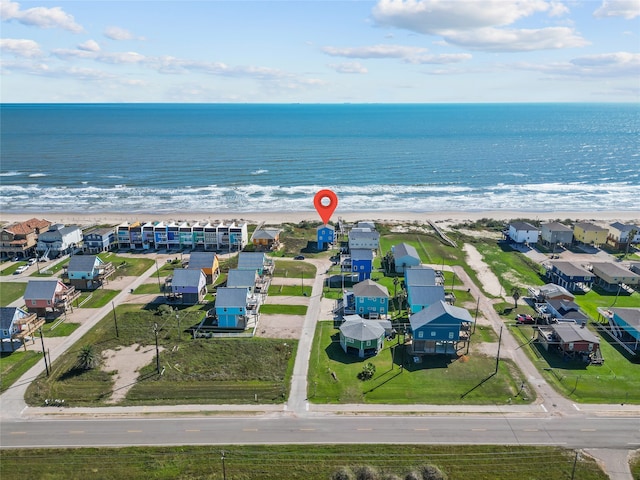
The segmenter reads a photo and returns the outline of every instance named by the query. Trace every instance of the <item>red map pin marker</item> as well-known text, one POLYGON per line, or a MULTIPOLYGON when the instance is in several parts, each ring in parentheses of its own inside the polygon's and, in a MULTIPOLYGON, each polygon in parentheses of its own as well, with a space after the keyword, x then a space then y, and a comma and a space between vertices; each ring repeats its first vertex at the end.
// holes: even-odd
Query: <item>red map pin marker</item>
POLYGON ((314 198, 314 205, 318 213, 325 224, 327 224, 336 208, 338 203, 338 199, 336 194, 332 191, 328 189, 324 189, 319 191, 318 191, 314 198))

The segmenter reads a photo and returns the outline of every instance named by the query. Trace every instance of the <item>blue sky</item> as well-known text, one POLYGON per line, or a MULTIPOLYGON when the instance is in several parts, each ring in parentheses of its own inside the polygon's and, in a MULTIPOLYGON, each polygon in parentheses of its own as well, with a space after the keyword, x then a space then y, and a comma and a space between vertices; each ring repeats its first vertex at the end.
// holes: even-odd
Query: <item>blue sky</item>
POLYGON ((385 102, 638 102, 640 98, 640 0, 393 0, 367 1, 181 1, 125 0, 91 1, 42 0, 37 2, 0 0, 1 35, 0 40, 1 102, 251 102, 300 103, 385 102))

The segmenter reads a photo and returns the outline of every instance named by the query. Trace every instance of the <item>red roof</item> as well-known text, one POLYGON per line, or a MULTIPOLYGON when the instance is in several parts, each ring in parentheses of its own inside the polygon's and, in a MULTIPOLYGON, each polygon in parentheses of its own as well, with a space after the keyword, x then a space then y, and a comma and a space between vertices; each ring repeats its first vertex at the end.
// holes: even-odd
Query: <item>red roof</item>
POLYGON ((51 224, 52 223, 48 221, 43 219, 42 220, 35 218, 22 222, 9 225, 4 229, 16 235, 25 235, 29 234, 33 232, 37 229, 43 230, 48 229, 51 224))

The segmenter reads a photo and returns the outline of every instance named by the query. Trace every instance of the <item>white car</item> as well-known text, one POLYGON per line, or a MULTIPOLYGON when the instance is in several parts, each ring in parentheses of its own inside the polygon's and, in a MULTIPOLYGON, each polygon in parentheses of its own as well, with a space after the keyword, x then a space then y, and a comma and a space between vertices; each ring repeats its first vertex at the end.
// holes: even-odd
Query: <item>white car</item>
POLYGON ((28 268, 28 265, 22 265, 15 270, 14 274, 21 274, 25 272, 28 268))
POLYGON ((30 266, 36 263, 37 260, 34 258, 30 258, 28 261, 28 265, 30 266))

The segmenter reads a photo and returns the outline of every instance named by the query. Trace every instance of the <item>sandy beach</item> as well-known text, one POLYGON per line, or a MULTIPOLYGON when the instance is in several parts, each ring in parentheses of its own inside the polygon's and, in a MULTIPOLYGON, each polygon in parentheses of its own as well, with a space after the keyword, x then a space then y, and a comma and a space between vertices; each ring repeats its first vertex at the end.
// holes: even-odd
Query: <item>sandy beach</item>
MULTIPOLYGON (((91 213, 69 212, 52 212, 0 213, 0 221, 4 224, 23 221, 32 218, 43 218, 55 223, 83 225, 114 225, 126 222, 169 221, 206 222, 233 221, 254 224, 278 225, 285 223, 298 223, 302 221, 320 221, 318 214, 313 211, 287 212, 189 212, 183 211, 171 213, 137 213, 107 212, 91 213)), ((432 221, 436 223, 454 224, 486 218, 508 221, 515 219, 527 219, 545 222, 560 219, 569 219, 575 222, 584 221, 606 224, 616 222, 640 224, 640 211, 603 211, 577 212, 563 211, 541 212, 496 210, 494 211, 435 211, 419 212, 397 211, 381 211, 335 212, 331 220, 336 221, 340 218, 347 222, 369 220, 381 223, 407 223, 432 221)))

